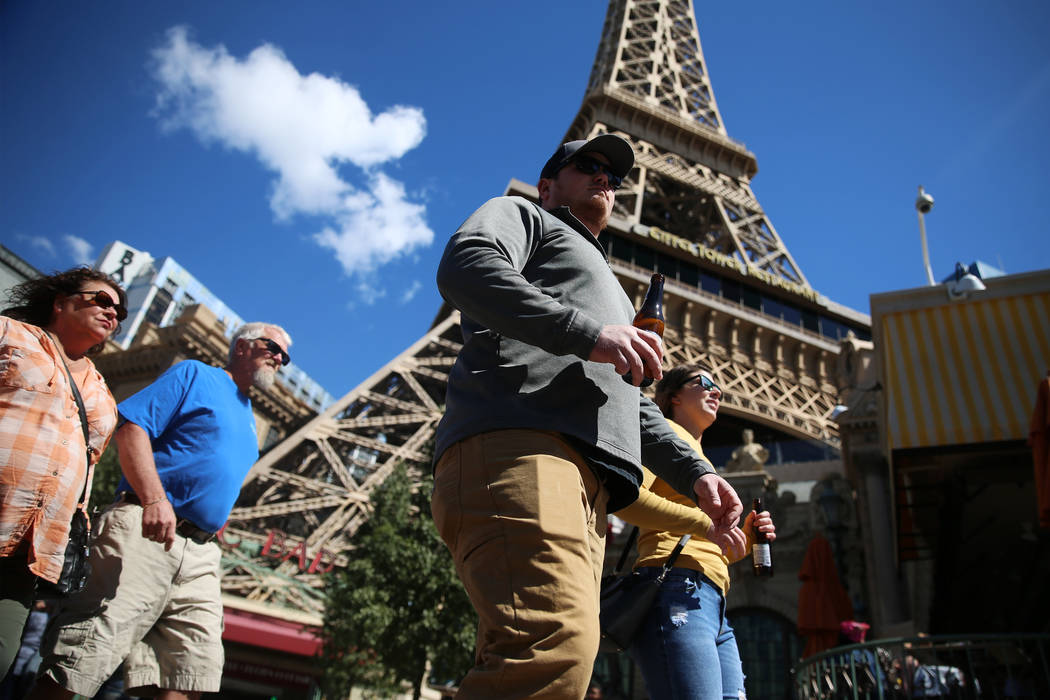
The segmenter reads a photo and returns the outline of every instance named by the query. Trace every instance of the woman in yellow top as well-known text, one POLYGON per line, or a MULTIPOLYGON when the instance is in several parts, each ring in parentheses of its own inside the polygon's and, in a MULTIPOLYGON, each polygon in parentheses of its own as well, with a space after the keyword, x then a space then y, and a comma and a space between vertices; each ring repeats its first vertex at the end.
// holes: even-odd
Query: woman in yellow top
MULTIPOLYGON (((655 578, 683 533, 692 535, 661 588, 658 596, 629 651, 642 671, 650 697, 665 700, 713 700, 745 698, 744 676, 734 634, 725 617, 725 596, 729 586, 728 564, 744 557, 750 550, 756 526, 772 541, 776 531, 768 512, 747 514, 743 527, 719 532, 706 515, 693 502, 673 490, 667 483, 646 470, 638 501, 616 514, 639 528, 637 571, 655 578)), ((703 457, 700 442, 702 434, 716 419, 722 393, 705 370, 695 365, 681 365, 665 373, 656 388, 656 401, 674 429, 703 457)))

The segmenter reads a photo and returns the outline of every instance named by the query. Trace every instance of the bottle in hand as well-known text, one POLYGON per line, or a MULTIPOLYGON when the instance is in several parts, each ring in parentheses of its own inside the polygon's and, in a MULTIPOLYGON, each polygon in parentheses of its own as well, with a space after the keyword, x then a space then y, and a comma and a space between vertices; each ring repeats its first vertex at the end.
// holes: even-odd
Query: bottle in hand
MULTIPOLYGON (((767 540, 765 533, 761 532, 756 525, 753 529, 754 531, 754 542, 752 546, 753 570, 755 576, 760 577, 771 577, 773 573, 770 544, 767 540)), ((757 515, 763 510, 761 498, 755 498, 753 501, 753 509, 757 515)))
MULTIPOLYGON (((637 328, 655 333, 663 338, 665 326, 663 307, 663 298, 664 276, 656 272, 651 278, 650 284, 642 306, 634 317, 632 324, 637 328)), ((654 379, 648 375, 643 378, 640 387, 648 387, 653 383, 654 379)), ((626 382, 633 384, 632 374, 629 370, 623 377, 626 382)))

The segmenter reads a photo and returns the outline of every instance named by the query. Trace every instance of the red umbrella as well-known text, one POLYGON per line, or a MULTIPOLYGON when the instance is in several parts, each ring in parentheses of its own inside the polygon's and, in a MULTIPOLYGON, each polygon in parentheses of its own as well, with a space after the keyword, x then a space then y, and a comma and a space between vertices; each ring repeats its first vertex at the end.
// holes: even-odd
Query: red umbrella
POLYGON ((837 645, 841 621, 853 619, 853 606, 839 578, 830 543, 822 535, 816 534, 810 542, 798 577, 803 582, 799 593, 798 612, 798 632, 806 638, 806 645, 802 655, 806 657, 837 645))
POLYGON ((1043 528, 1050 528, 1050 404, 1050 375, 1038 385, 1036 405, 1031 420, 1028 444, 1032 447, 1039 525, 1043 528))

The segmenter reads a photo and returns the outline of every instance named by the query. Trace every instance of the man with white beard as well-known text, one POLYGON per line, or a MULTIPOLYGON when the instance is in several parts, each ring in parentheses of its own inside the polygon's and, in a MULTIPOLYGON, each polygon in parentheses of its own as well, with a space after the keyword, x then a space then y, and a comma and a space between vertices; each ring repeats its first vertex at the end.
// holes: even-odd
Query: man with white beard
POLYGON ((232 339, 225 370, 192 359, 176 364, 150 385, 118 405, 120 423, 115 436, 124 477, 118 486, 118 499, 100 517, 89 560, 93 571, 84 592, 65 601, 45 639, 39 683, 31 698, 71 698, 76 694, 92 697, 123 660, 126 692, 176 700, 219 690, 223 665, 220 549, 213 540, 229 516, 247 472, 258 458, 258 442, 248 389, 272 387, 278 367, 289 364, 290 337, 282 328, 271 323, 249 323, 237 330, 232 339))

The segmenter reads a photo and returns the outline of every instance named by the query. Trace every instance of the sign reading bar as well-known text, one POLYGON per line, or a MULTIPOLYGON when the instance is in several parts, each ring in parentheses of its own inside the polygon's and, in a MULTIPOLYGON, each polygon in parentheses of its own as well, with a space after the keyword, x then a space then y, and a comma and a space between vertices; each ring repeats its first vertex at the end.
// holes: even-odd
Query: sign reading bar
POLYGON ((808 287, 787 280, 763 270, 749 268, 746 264, 736 258, 714 250, 701 244, 662 230, 654 226, 634 225, 631 230, 636 235, 654 240, 669 247, 684 251, 693 256, 758 280, 766 284, 805 298, 817 303, 819 296, 816 291, 808 287))

